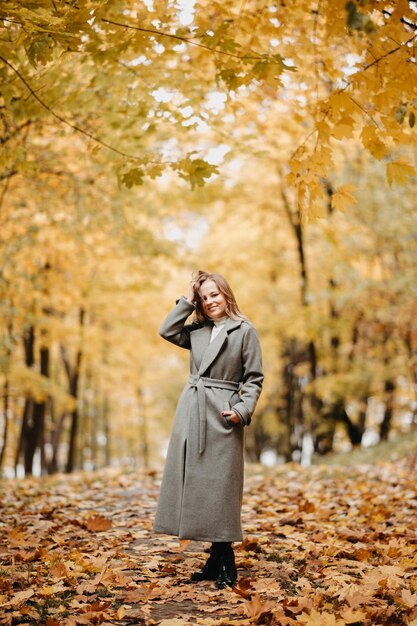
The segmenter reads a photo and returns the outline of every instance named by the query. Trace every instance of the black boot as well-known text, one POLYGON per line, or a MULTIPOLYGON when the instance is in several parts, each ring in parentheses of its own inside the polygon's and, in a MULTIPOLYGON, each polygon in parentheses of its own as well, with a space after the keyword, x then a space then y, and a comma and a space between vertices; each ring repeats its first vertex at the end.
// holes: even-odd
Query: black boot
POLYGON ((237 580, 237 571, 235 563, 235 559, 233 549, 231 543, 223 543, 222 546, 224 546, 219 554, 219 563, 218 576, 215 584, 218 589, 222 589, 226 587, 234 587, 237 580))
POLYGON ((216 544, 212 544, 210 551, 210 555, 207 561, 201 570, 194 572, 191 576, 191 581, 196 582, 204 580, 217 580, 219 573, 219 567, 218 556, 216 550, 216 544))

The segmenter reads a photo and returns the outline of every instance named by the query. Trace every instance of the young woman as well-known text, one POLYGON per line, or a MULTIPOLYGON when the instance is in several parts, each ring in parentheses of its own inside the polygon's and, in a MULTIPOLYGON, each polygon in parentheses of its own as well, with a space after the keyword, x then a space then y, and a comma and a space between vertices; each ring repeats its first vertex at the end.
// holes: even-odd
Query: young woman
POLYGON ((188 297, 180 298, 161 326, 160 335, 177 346, 190 350, 190 376, 179 400, 168 450, 154 526, 155 532, 170 534, 182 538, 211 542, 210 556, 202 569, 192 574, 191 581, 215 580, 217 588, 235 585, 237 575, 232 542, 242 541, 241 512, 243 481, 243 429, 249 424, 262 388, 263 377, 260 346, 256 330, 240 311, 230 286, 221 274, 199 271, 191 283, 188 297), (189 315, 194 313, 194 319, 186 325, 189 315))

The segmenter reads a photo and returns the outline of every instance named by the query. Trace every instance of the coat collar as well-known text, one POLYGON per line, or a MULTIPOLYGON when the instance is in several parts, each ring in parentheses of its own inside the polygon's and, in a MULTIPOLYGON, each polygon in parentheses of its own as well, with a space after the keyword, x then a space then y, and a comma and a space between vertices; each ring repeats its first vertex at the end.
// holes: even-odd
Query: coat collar
POLYGON ((207 322, 203 327, 191 333, 191 338, 193 358, 195 364, 198 369, 199 375, 203 375, 220 353, 227 340, 229 333, 241 325, 242 320, 236 320, 228 318, 224 326, 214 340, 210 343, 211 332, 213 325, 211 322, 207 322))
POLYGON ((236 320, 231 318, 229 318, 226 320, 225 327, 227 333, 228 333, 236 328, 240 327, 241 324, 243 320, 241 319, 236 320))

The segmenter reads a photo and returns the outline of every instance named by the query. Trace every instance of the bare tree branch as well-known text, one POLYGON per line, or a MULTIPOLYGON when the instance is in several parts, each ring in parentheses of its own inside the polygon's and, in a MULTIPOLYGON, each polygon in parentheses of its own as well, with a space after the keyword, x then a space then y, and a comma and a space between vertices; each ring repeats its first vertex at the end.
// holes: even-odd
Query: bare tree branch
POLYGON ((23 129, 31 124, 32 124, 32 120, 28 120, 25 122, 13 129, 13 131, 2 137, 0 137, 0 145, 4 145, 6 143, 10 140, 23 129))
POLYGON ((9 179, 18 173, 19 172, 15 169, 12 169, 8 171, 0 174, 0 181, 9 179))

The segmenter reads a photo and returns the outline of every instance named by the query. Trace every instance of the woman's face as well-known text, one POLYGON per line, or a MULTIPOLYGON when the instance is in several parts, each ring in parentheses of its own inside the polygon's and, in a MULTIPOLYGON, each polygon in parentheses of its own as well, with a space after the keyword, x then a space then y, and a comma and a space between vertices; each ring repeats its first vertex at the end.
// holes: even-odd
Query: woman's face
POLYGON ((215 282, 209 279, 201 284, 198 292, 200 296, 203 310, 206 316, 211 319, 216 320, 226 316, 226 300, 222 293, 219 290, 215 282))

